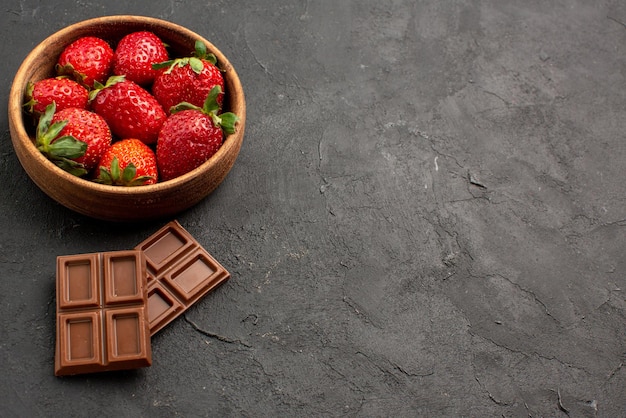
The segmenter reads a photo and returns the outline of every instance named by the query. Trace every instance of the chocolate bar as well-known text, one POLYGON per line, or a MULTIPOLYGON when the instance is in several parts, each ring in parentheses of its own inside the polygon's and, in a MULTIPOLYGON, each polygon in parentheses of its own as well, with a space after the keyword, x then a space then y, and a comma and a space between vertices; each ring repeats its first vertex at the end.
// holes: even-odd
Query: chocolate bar
POLYGON ((57 335, 55 359, 55 375, 59 376, 66 375, 137 368, 150 366, 152 361, 150 341, 150 331, 146 306, 147 298, 147 286, 145 260, 141 251, 131 250, 63 256, 57 257, 57 281, 56 285, 57 315, 57 335))
POLYGON ((145 258, 148 277, 148 317, 151 336, 156 333, 183 313, 192 305, 212 290, 230 278, 230 274, 201 245, 176 221, 171 221, 135 248, 143 253, 145 258))

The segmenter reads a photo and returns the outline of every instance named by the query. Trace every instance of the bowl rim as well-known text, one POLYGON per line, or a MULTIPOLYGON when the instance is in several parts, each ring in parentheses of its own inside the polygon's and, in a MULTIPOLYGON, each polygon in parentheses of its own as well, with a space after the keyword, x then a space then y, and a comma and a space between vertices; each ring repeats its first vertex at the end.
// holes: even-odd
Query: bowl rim
POLYGON ((147 16, 121 14, 93 18, 80 21, 69 25, 51 34, 37 44, 23 60, 14 77, 9 96, 8 105, 9 121, 15 131, 15 135, 11 135, 13 142, 18 141, 23 145, 22 149, 26 154, 68 183, 79 188, 88 188, 106 195, 145 197, 161 191, 171 191, 195 178, 201 173, 210 169, 216 165, 223 155, 228 153, 232 147, 240 146, 242 139, 246 116, 245 104, 235 112, 239 118, 238 127, 234 134, 226 135, 222 145, 214 155, 198 167, 178 177, 165 181, 160 181, 154 184, 131 187, 124 187, 101 184, 88 179, 75 176, 58 167, 44 156, 37 148, 25 128, 25 115, 22 108, 24 97, 24 88, 27 81, 27 74, 32 63, 44 50, 47 44, 54 42, 61 42, 65 38, 83 29, 102 24, 109 25, 133 23, 141 25, 162 27, 166 30, 192 37, 205 43, 208 50, 217 56, 218 66, 224 71, 229 73, 229 78, 243 98, 243 91, 238 75, 228 59, 215 45, 194 31, 175 23, 161 19, 147 16), (238 142, 232 139, 237 136, 241 136, 238 142))

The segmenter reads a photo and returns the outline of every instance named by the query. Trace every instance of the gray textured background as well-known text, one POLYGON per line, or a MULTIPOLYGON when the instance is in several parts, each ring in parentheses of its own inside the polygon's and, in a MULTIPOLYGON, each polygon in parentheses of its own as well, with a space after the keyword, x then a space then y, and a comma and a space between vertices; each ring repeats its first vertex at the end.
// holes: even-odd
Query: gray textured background
POLYGON ((113 14, 142 14, 169 20, 203 34, 228 56, 244 84, 248 108, 246 135, 238 161, 224 183, 202 203, 176 217, 231 273, 233 278, 152 339, 153 367, 137 371, 63 378, 53 377, 55 259, 57 255, 131 248, 168 221, 127 227, 92 220, 62 208, 38 190, 23 171, 10 145, 5 100, 0 103, 0 317, 0 416, 323 416, 378 417, 387 416, 626 417, 626 134, 626 4, 622 1, 208 1, 4 1, 0 16, 0 93, 6 98, 19 63, 35 45, 56 30, 82 19, 113 14))

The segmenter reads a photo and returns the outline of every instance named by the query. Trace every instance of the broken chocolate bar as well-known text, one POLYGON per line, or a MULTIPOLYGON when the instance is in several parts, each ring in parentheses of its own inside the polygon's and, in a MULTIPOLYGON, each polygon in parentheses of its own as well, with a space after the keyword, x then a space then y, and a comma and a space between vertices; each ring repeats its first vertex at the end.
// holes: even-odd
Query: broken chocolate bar
POLYGON ((141 251, 131 250, 63 256, 57 257, 57 281, 56 285, 57 313, 57 335, 55 359, 55 372, 57 376, 137 368, 150 366, 152 361, 148 317, 146 306, 147 298, 147 289, 145 260, 141 251))
POLYGON ((148 313, 151 335, 153 335, 175 319, 206 294, 228 279, 231 275, 176 221, 171 221, 135 248, 143 253, 145 257, 148 276, 148 313))

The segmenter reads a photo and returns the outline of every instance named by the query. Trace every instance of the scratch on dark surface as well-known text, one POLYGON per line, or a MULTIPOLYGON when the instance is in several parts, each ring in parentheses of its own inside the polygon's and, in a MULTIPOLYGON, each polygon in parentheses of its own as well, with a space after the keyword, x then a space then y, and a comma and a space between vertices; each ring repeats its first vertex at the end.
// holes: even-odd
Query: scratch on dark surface
MULTIPOLYGON (((453 161, 458 167, 463 168, 463 166, 456 157, 450 154, 444 152, 438 149, 435 145, 434 140, 441 140, 441 138, 438 138, 432 135, 428 136, 423 135, 420 131, 420 136, 430 141, 430 146, 433 152, 435 152, 438 157, 444 157, 453 161)), ((442 168, 442 164, 437 163, 437 171, 442 168)))
POLYGON ((244 31, 244 37, 245 43, 247 47, 255 61, 263 70, 266 74, 271 75, 272 75, 270 71, 268 69, 267 65, 261 62, 258 57, 254 50, 251 46, 248 40, 248 37, 245 30, 244 31))
POLYGON ((622 22, 622 21, 612 17, 613 16, 607 16, 608 19, 613 21, 621 25, 625 28, 626 28, 626 23, 622 22))
POLYGON ((213 338, 226 343, 233 344, 239 344, 250 349, 251 345, 250 345, 240 340, 233 339, 205 330, 197 325, 196 323, 188 318, 187 315, 184 315, 184 320, 188 323, 198 332, 208 337, 213 338))
POLYGON ((470 184, 483 189, 487 189, 486 185, 481 182, 472 172, 468 171, 467 176, 470 184))
POLYGON ((319 167, 323 159, 322 147, 322 143, 324 138, 325 131, 323 131, 318 142, 318 157, 320 164, 318 164, 318 168, 319 167))
POLYGON ((620 362, 620 363, 615 369, 611 371, 607 377, 607 380, 609 380, 613 378, 623 367, 624 363, 622 362, 620 362))
POLYGON ((472 336, 483 340, 499 348, 507 351, 511 353, 520 355, 526 357, 526 358, 533 357, 549 361, 553 361, 567 368, 580 371, 588 374, 592 374, 584 368, 571 363, 569 363, 553 356, 548 356, 540 353, 536 350, 529 351, 522 349, 516 349, 487 336, 481 334, 474 331, 470 322, 468 333, 472 336))
POLYGON ((412 373, 406 370, 402 367, 394 363, 393 364, 394 368, 404 375, 410 377, 425 377, 432 376, 435 374, 434 370, 427 371, 423 373, 412 373))
POLYGON ((392 378, 396 381, 398 381, 398 377, 395 374, 388 370, 383 367, 373 360, 370 356, 365 353, 361 351, 358 351, 354 354, 362 356, 381 372, 383 375, 388 376, 392 378))
POLYGON ((487 94, 495 97, 501 101, 507 106, 510 106, 510 102, 509 102, 502 97, 496 93, 488 90, 482 87, 479 87, 483 92, 487 94))
POLYGON ((507 403, 499 400, 495 398, 495 397, 486 387, 479 379, 477 376, 473 376, 478 384, 483 391, 486 392, 489 399, 498 405, 503 406, 509 405, 507 403))
POLYGON ((626 226, 626 219, 619 219, 621 220, 612 221, 604 223, 600 226, 626 226))
POLYGON ((240 322, 248 322, 250 321, 253 325, 257 325, 259 318, 257 314, 252 313, 247 316, 240 322))
POLYGON ((532 291, 525 288, 518 283, 505 276, 501 274, 496 274, 496 276, 506 281, 519 290, 524 293, 529 295, 534 301, 542 307, 546 315, 558 323, 558 321, 552 314, 545 303, 539 299, 539 297, 532 291))
POLYGON ((31 17, 34 17, 37 12, 39 8, 40 7, 29 9, 25 6, 24 1, 20 1, 19 4, 19 10, 9 9, 6 10, 6 12, 13 14, 17 16, 22 17, 27 16, 29 11, 31 17))
POLYGON ((363 312, 355 302, 345 295, 343 298, 343 302, 351 308, 358 317, 362 318, 365 322, 374 326, 378 328, 380 328, 380 326, 379 326, 372 321, 367 314, 363 312))
POLYGON ((562 398, 560 391, 560 389, 557 389, 557 395, 558 405, 559 409, 569 416, 569 410, 563 405, 562 398))

